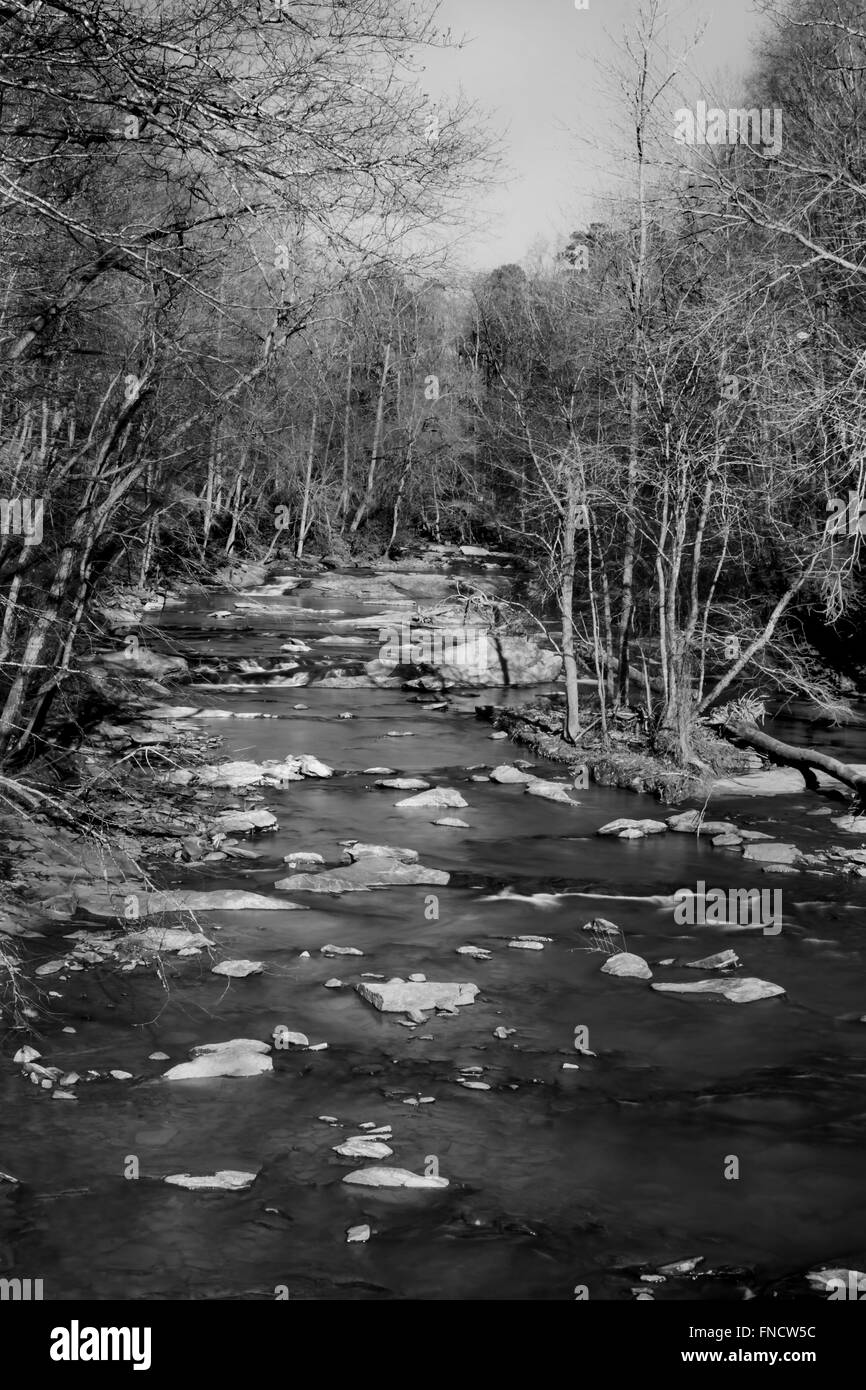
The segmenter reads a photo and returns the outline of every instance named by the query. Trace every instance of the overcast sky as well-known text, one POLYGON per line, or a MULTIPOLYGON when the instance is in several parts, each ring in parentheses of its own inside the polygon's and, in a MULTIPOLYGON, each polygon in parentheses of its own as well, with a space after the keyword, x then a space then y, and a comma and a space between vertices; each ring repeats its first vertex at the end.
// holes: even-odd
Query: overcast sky
MULTIPOLYGON (((619 138, 612 128, 612 87, 605 70, 622 61, 620 46, 624 34, 633 28, 640 0, 589 0, 589 10, 577 11, 573 0, 443 0, 439 22, 469 39, 463 49, 428 55, 420 82, 434 99, 462 87, 466 94, 492 113, 494 129, 501 135, 512 177, 509 187, 489 189, 481 204, 486 232, 464 246, 461 257, 473 269, 522 260, 541 237, 558 246, 561 234, 603 212, 603 196, 626 166, 615 152, 619 138)), ((668 6, 667 44, 680 76, 677 89, 690 103, 700 96, 728 98, 732 86, 747 73, 757 33, 765 25, 750 0, 676 0, 668 6), (691 43, 702 25, 706 28, 696 47, 691 43)))

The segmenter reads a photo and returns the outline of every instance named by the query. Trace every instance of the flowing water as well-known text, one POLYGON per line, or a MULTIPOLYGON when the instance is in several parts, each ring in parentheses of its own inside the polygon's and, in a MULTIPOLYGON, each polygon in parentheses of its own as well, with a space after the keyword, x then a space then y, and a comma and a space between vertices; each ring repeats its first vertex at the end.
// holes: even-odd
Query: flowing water
MULTIPOLYGON (((524 794, 522 787, 471 781, 471 771, 528 756, 526 749, 491 739, 474 706, 508 694, 484 692, 430 712, 398 690, 297 688, 230 672, 178 694, 182 702, 276 716, 254 721, 215 717, 202 725, 225 739, 224 757, 262 759, 312 752, 337 771, 331 780, 305 780, 264 795, 281 828, 255 841, 261 860, 180 867, 167 882, 272 892, 288 852, 315 851, 334 864, 350 838, 415 848, 422 864, 452 873, 448 887, 394 887, 340 896, 292 893, 306 912, 218 912, 201 919, 222 955, 262 960, 264 974, 232 981, 210 974, 210 958, 165 958, 164 976, 97 969, 70 976, 39 1046, 47 1065, 132 1071, 136 1080, 80 1084, 77 1104, 57 1104, 7 1064, 0 1073, 0 1165, 22 1179, 18 1188, 0 1186, 0 1274, 44 1278, 46 1298, 203 1299, 341 1299, 571 1299, 582 1285, 591 1298, 630 1298, 638 1268, 701 1255, 712 1275, 655 1286, 656 1298, 734 1297, 821 1262, 863 1266, 866 1237, 863 1167, 866 1067, 864 881, 799 874, 777 878, 687 834, 620 842, 594 835, 612 817, 665 815, 655 800, 592 786, 573 809, 524 794), (640 981, 611 978, 581 928, 596 915, 615 921, 661 980, 703 979, 705 972, 657 965, 734 947, 747 973, 783 985, 786 995, 746 1005, 661 995, 640 981), (236 1037, 268 1039, 277 1025, 304 1032, 326 1051, 276 1051, 271 1076, 178 1083, 157 1080, 168 1064, 147 1061, 154 1049, 182 1062, 194 1045, 236 1037), (781 933, 677 925, 670 908, 642 900, 702 881, 713 887, 781 888, 785 915, 781 933), (478 984, 476 1004, 409 1030, 361 1000, 351 986, 362 971, 478 984), (340 1182, 357 1163, 331 1150, 364 1122, 393 1126, 391 1164, 449 1178, 443 1191, 373 1191, 340 1182), (396 810, 401 793, 373 788, 372 764, 460 789, 468 810, 396 810), (163 1185, 166 1173, 259 1172, 247 1192, 194 1193, 163 1185), (513 934, 552 936, 543 951, 509 949, 513 934), (460 1067, 480 1067, 489 1091, 458 1085, 460 1067), (364 959, 321 957, 324 943, 358 946, 364 959), (506 887, 519 894, 563 894, 547 905, 495 896, 506 887), (346 1228, 366 1221, 373 1229, 368 1244, 346 1244, 346 1228), (574 1052, 574 1029, 583 1024, 594 1058, 574 1052), (462 943, 491 949, 488 962, 455 954, 462 943), (468 831, 432 825, 441 814, 459 814, 468 831), (323 988, 336 975, 348 988, 323 988)), ((237 669, 243 658, 274 663, 287 636, 309 639, 317 672, 374 655, 375 645, 315 645, 321 635, 357 634, 344 621, 383 605, 317 593, 314 585, 223 622, 206 618, 215 598, 167 614, 159 633, 165 648, 237 669)), ((856 840, 809 813, 822 803, 804 792, 782 798, 728 797, 710 812, 808 847, 856 840)), ((862 737, 844 734, 836 751, 863 758, 862 737)), ((561 768, 534 762, 538 775, 562 776, 561 768)))

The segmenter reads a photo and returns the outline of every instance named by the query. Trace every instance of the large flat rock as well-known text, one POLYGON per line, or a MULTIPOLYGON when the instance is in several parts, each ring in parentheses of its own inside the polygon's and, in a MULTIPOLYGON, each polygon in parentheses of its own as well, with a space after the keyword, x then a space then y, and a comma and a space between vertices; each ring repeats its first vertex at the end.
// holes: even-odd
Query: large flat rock
POLYGON ((317 873, 299 873, 277 881, 276 888, 281 891, 304 891, 338 893, 366 890, 390 886, 430 884, 444 886, 449 882, 450 875, 447 871, 432 869, 413 863, 406 863, 388 856, 364 855, 353 863, 332 871, 327 870, 317 873))
POLYGON ((439 1007, 453 1008, 473 1003, 478 992, 478 986, 470 983, 435 982, 418 982, 406 981, 398 977, 385 982, 361 981, 356 986, 357 993, 381 1012, 407 1012, 411 1010, 429 1010, 439 1007))
POLYGON ((678 994, 723 997, 734 1003, 746 1003, 786 994, 784 988, 755 977, 743 977, 741 978, 720 978, 688 983, 653 983, 650 988, 660 992, 678 994))

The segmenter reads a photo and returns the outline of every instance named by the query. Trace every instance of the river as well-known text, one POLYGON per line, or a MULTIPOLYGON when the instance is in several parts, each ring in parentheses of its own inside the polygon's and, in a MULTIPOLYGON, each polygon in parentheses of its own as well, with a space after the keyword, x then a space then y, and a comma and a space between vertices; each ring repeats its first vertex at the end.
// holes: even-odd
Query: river
MULTIPOLYGON (((254 841, 263 858, 180 869, 168 882, 271 892, 290 851, 311 851, 338 863, 341 839, 413 847, 424 865, 451 873, 447 887, 394 887, 339 896, 292 893, 306 912, 216 912, 201 921, 224 955, 262 960, 263 974, 231 981, 209 974, 210 959, 166 957, 163 972, 74 974, 41 1032, 44 1060, 66 1068, 128 1069, 136 1079, 80 1085, 77 1104, 57 1104, 8 1065, 0 1073, 0 1159, 22 1184, 0 1189, 6 1209, 0 1271, 44 1278, 47 1299, 632 1299, 641 1270, 701 1255, 698 1272, 648 1286, 656 1299, 740 1298, 822 1262, 864 1268, 866 1225, 863 1176, 866 1058, 864 881, 808 874, 744 878, 744 862, 686 834, 623 842, 594 834, 609 819, 667 814, 650 798, 591 785, 574 809, 524 794, 523 788, 472 780, 473 773, 530 756, 475 717, 475 704, 506 697, 502 691, 450 699, 448 710, 428 711, 399 690, 292 687, 229 673, 178 693, 182 702, 276 716, 262 721, 216 717, 203 724, 225 740, 225 757, 261 759, 311 752, 336 770, 331 780, 305 780, 264 795, 281 828, 254 841), (743 1006, 662 995, 641 982, 607 976, 581 927, 596 915, 613 920, 659 979, 697 978, 697 972, 657 966, 734 947, 747 973, 782 985, 786 995, 743 1006), (670 909, 635 900, 703 882, 716 887, 780 887, 785 921, 779 934, 676 925, 670 909), (271 1076, 165 1084, 153 1050, 181 1062, 196 1044, 239 1037, 267 1040, 280 1024, 329 1045, 322 1052, 276 1051, 271 1076), (477 1002, 410 1030, 327 979, 337 976, 350 986, 362 971, 478 984, 477 1002), (376 1191, 341 1184, 355 1163, 332 1148, 367 1122, 393 1126, 394 1165, 448 1177, 444 1191, 376 1191), (381 764, 463 792, 468 831, 433 825, 443 811, 400 809, 363 769, 381 764), (246 1192, 195 1193, 164 1185, 166 1173, 255 1170, 259 1176, 246 1192), (506 888, 522 895, 568 893, 547 906, 495 896, 506 888), (508 948, 519 933, 551 936, 543 951, 508 948), (321 957, 325 942, 359 947, 364 959, 321 957), (456 1078, 474 1066, 490 1090, 465 1089, 456 1078), (348 1227, 369 1223, 369 1242, 346 1244, 348 1227), (487 962, 456 954, 463 943, 490 949, 487 962), (574 1030, 583 1025, 593 1057, 574 1052, 574 1030)), ((344 621, 383 607, 298 590, 224 622, 205 615, 221 605, 212 595, 166 614, 158 632, 164 647, 195 659, 274 662, 289 636, 309 641, 313 654, 298 659, 318 671, 374 655, 378 644, 316 645, 321 636, 358 635, 344 621)), ((781 798, 727 797, 710 812, 808 846, 844 841, 806 792, 781 798)), ((825 739, 848 758, 863 754, 862 734, 825 739)), ((534 773, 559 778, 562 769, 533 760, 534 773)))

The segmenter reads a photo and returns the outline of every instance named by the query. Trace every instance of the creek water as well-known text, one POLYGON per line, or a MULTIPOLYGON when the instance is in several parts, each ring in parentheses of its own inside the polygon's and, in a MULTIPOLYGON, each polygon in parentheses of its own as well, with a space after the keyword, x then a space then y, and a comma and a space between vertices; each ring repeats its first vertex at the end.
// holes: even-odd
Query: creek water
MULTIPOLYGON (((316 645, 323 635, 360 635, 346 621, 383 606, 315 592, 315 584, 219 622, 214 596, 164 615, 158 644, 194 659, 228 663, 229 672, 178 693, 182 702, 275 718, 196 720, 226 741, 219 758, 265 759, 312 752, 336 771, 332 779, 297 782, 264 795, 280 829, 253 841, 261 860, 180 867, 164 881, 202 888, 243 887, 270 894, 290 851, 312 851, 339 863, 341 839, 413 847, 424 865, 451 873, 447 887, 393 887, 341 895, 291 893, 305 912, 211 912, 200 919, 222 956, 262 960, 263 974, 233 981, 210 974, 210 957, 164 958, 164 972, 88 970, 61 984, 39 1044, 46 1065, 127 1069, 136 1079, 79 1085, 77 1104, 57 1104, 8 1065, 0 1069, 0 1165, 21 1178, 18 1188, 0 1187, 0 1273, 44 1278, 47 1299, 273 1299, 278 1288, 299 1299, 571 1299, 582 1285, 591 1298, 631 1298, 638 1268, 703 1255, 705 1275, 652 1286, 656 1299, 734 1298, 822 1262, 862 1268, 866 1242, 862 1144, 866 1125, 866 926, 864 881, 800 873, 777 877, 687 834, 630 841, 597 838, 596 828, 615 817, 667 815, 655 800, 592 785, 572 808, 526 795, 521 787, 471 781, 473 772, 529 756, 475 717, 475 704, 532 697, 538 692, 479 692, 431 712, 399 690, 292 687, 237 669, 244 659, 273 663, 289 636, 311 643, 304 663, 321 672, 374 655, 378 642, 316 645), (657 965, 735 948, 745 973, 783 985, 786 995, 745 1005, 661 995, 643 982, 606 976, 582 926, 597 915, 614 921, 660 980, 696 980, 710 973, 657 965), (155 1049, 183 1062, 194 1045, 237 1037, 268 1039, 279 1024, 329 1045, 320 1052, 275 1050, 273 1075, 171 1084, 158 1079, 168 1064, 147 1060, 155 1049), (781 933, 677 925, 671 908, 640 900, 703 882, 712 887, 780 888, 784 915, 781 933), (477 1002, 410 1030, 371 1008, 351 987, 362 971, 478 984, 477 1002), (393 1126, 391 1164, 449 1178, 443 1191, 379 1191, 343 1185, 341 1178, 360 1163, 332 1151, 364 1122, 393 1126), (395 808, 401 794, 372 786, 374 764, 461 790, 469 807, 458 812, 395 808), (197 1193, 164 1185, 167 1173, 258 1172, 248 1191, 197 1193), (463 1067, 480 1067, 489 1090, 466 1089, 455 1080, 463 1067), (508 948, 515 934, 553 937, 542 951, 508 948), (503 891, 560 894, 549 906, 497 896, 503 891), (360 948, 364 958, 320 956, 326 942, 360 948), (367 1244, 346 1244, 347 1227, 368 1222, 373 1232, 367 1244), (572 1036, 582 1024, 595 1057, 576 1054, 572 1036), (491 949, 487 962, 455 953, 463 943, 491 949), (468 831, 433 825, 443 813, 461 816, 468 831), (323 988, 336 975, 347 988, 323 988)), ((811 814, 822 802, 805 792, 783 797, 726 796, 709 813, 809 848, 856 840, 811 814)), ((853 760, 863 756, 863 736, 837 733, 826 743, 853 760)), ((534 773, 561 778, 562 769, 533 759, 534 773)))

